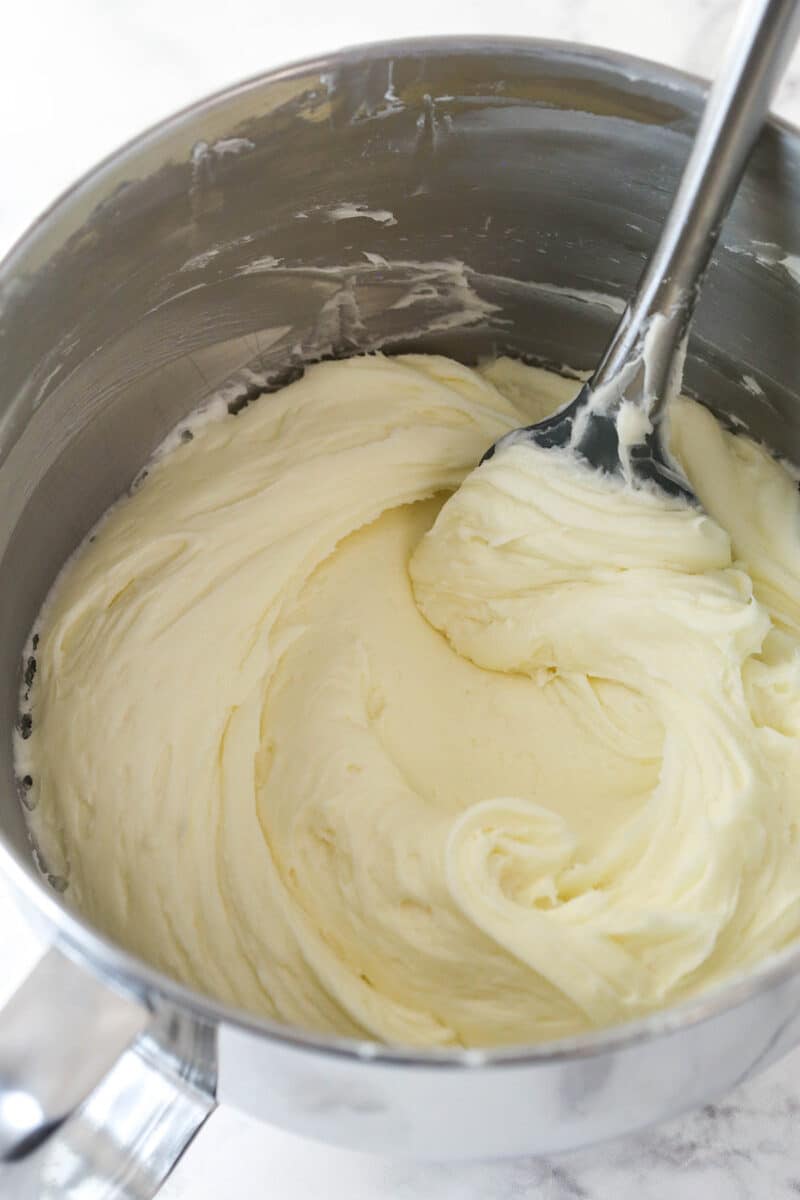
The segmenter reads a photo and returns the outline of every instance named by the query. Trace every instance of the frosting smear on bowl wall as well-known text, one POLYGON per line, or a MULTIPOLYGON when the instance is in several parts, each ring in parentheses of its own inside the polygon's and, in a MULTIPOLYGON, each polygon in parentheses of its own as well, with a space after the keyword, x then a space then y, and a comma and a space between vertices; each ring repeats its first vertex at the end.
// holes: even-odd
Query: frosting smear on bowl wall
POLYGON ((29 777, 30 825, 46 870, 65 881, 67 898, 108 934, 163 970, 215 997, 301 1027, 416 1045, 490 1045, 541 1041, 620 1022, 674 1002, 779 950, 800 933, 800 797, 800 498, 790 472, 753 441, 726 431, 694 401, 675 401, 670 441, 704 510, 584 469, 558 452, 511 444, 475 470, 484 450, 507 431, 540 419, 570 398, 576 384, 505 358, 475 370, 438 356, 373 356, 319 364, 283 391, 209 424, 154 463, 140 485, 109 512, 59 575, 37 625, 36 671, 17 748, 18 774, 29 777))

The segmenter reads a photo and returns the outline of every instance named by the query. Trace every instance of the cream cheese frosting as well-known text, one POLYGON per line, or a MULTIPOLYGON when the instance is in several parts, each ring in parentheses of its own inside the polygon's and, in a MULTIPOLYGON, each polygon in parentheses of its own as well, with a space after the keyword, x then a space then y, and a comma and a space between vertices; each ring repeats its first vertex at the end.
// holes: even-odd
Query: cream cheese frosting
POLYGON ((28 739, 16 741, 19 772, 30 775, 31 828, 48 870, 66 880, 68 898, 96 925, 160 969, 226 1002, 303 1027, 415 1045, 485 1045, 539 1041, 615 1023, 663 1007, 778 950, 800 932, 800 501, 790 473, 750 439, 726 432, 704 408, 683 398, 673 406, 671 441, 704 511, 592 473, 558 452, 511 444, 474 470, 484 450, 505 432, 551 412, 573 394, 576 384, 505 359, 474 370, 436 356, 371 357, 314 365, 298 382, 234 415, 204 426, 152 467, 140 487, 114 507, 61 572, 40 618, 28 739))

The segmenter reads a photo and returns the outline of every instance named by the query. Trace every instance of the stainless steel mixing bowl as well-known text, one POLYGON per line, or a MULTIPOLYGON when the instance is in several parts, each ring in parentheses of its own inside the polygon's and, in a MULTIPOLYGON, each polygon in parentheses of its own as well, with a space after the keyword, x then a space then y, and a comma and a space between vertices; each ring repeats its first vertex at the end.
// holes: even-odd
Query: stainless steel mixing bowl
MULTIPOLYGON (((233 410, 297 372, 307 359, 377 347, 436 349, 467 360, 502 350, 577 369, 592 365, 656 235, 683 162, 704 92, 700 83, 664 68, 599 51, 532 41, 449 39, 362 48, 269 74, 205 101, 142 136, 91 173, 39 220, 0 268, 0 869, 54 947, 0 1017, 0 1158, 19 1195, 148 1197, 218 1100, 302 1134, 385 1154, 451 1158, 561 1150, 635 1129, 722 1093, 800 1040, 800 949, 686 1005, 628 1026, 542 1047, 486 1052, 412 1052, 311 1034, 233 1012, 166 979, 97 934, 36 871, 10 756, 23 642, 58 566, 176 422, 223 384, 233 410)), ((764 133, 729 220, 700 305, 687 366, 686 389, 800 464, 800 259, 800 136, 775 122, 764 133)))

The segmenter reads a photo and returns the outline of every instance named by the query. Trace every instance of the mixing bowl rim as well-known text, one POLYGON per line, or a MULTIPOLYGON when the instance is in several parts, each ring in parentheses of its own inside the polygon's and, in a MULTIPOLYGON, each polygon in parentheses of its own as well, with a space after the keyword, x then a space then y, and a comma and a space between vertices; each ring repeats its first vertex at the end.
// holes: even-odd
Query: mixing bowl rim
MULTIPOLYGON (((543 1043, 484 1048, 410 1048, 299 1029, 227 1005, 179 983, 116 944, 59 901, 56 892, 21 859, 0 828, 0 872, 17 892, 56 932, 54 945, 120 990, 132 993, 155 1010, 166 1000, 211 1025, 224 1025, 301 1050, 399 1067, 407 1066, 443 1069, 525 1067, 593 1057, 663 1037, 722 1015, 792 977, 800 968, 800 940, 750 971, 726 979, 692 998, 622 1024, 543 1043)), ((604 48, 549 39, 459 34, 364 43, 276 67, 215 91, 165 117, 112 151, 65 189, 16 240, 0 263, 0 294, 57 221, 78 206, 84 192, 101 185, 105 176, 202 114, 219 109, 248 92, 315 73, 323 74, 360 61, 381 61, 418 56, 539 57, 577 63, 608 72, 618 84, 635 83, 646 89, 661 86, 684 98, 701 98, 708 83, 699 77, 658 62, 604 48)), ((772 115, 767 126, 800 141, 800 128, 772 115)))

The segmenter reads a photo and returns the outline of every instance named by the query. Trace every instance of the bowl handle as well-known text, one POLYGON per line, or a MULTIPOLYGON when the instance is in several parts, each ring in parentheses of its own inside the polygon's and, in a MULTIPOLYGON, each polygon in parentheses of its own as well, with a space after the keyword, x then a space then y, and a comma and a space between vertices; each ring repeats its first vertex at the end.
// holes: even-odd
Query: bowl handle
POLYGON ((215 1029, 182 1011, 149 1012, 143 1005, 113 989, 55 949, 50 949, 0 1012, 0 1193, 5 1194, 4 1182, 17 1200, 82 1200, 151 1200, 215 1106, 215 1029))

